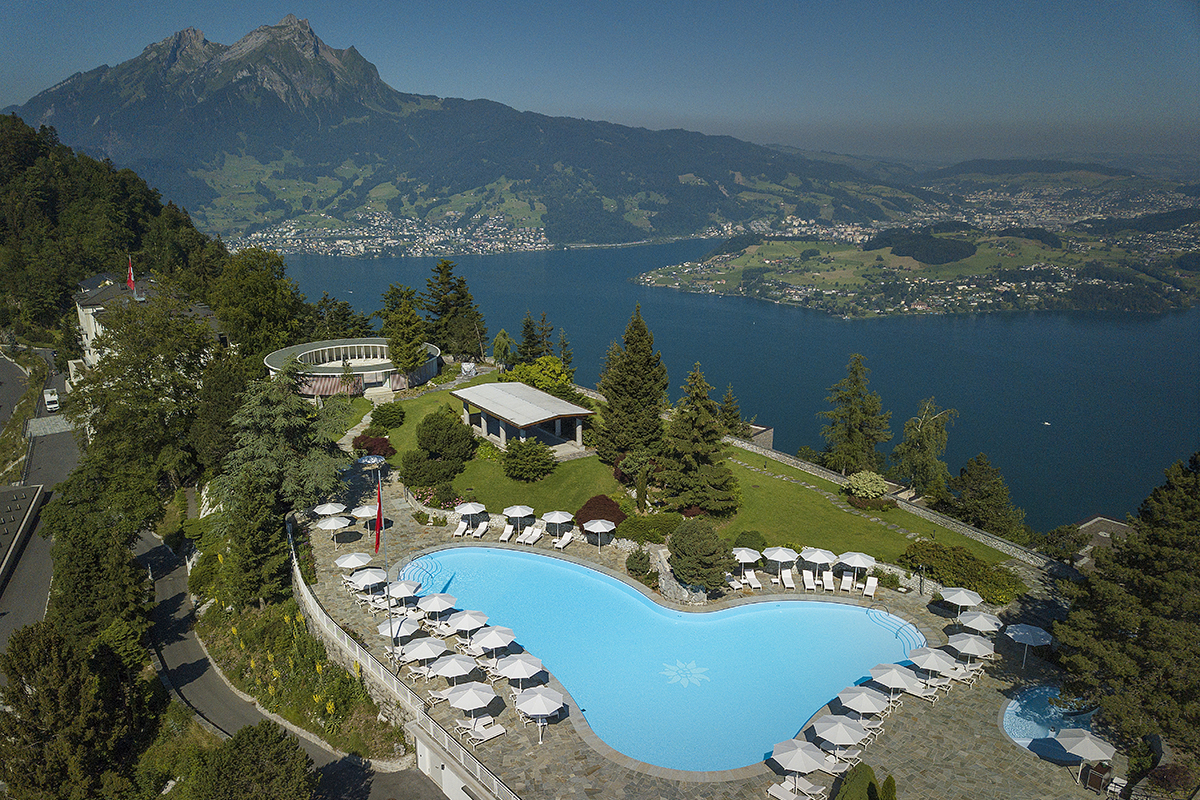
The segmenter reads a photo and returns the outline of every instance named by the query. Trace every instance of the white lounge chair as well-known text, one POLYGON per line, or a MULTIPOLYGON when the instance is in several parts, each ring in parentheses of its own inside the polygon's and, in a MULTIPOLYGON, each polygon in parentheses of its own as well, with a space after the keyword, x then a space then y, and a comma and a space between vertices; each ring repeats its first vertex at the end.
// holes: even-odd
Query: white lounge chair
POLYGON ((489 527, 489 523, 485 520, 480 522, 476 527, 472 533, 472 537, 478 539, 483 537, 488 531, 489 527))
POLYGON ((852 766, 848 762, 840 761, 832 755, 826 755, 824 766, 818 770, 834 776, 839 775, 847 771, 852 766))
POLYGON ((565 549, 573 540, 574 534, 574 529, 567 531, 564 535, 558 538, 554 539, 553 543, 555 548, 561 550, 565 549))
POLYGON ((834 591, 835 585, 835 579, 832 570, 825 570, 822 574, 822 581, 825 591, 834 591))
POLYGON ((772 784, 766 793, 771 797, 777 800, 797 800, 798 796, 795 792, 788 788, 787 784, 772 784))
POLYGON ((455 725, 456 732, 464 733, 485 728, 491 725, 494 721, 493 717, 485 714, 480 716, 466 719, 457 719, 455 725))
POLYGON ((848 593, 852 591, 854 587, 854 582, 855 576, 853 572, 844 572, 842 578, 840 588, 842 592, 848 593))
POLYGON ((535 526, 530 528, 529 532, 526 536, 524 543, 531 546, 536 544, 541 539, 545 533, 544 528, 535 526))
POLYGON ((507 523, 503 531, 499 538, 499 542, 508 542, 512 538, 514 531, 514 527, 512 523, 507 523))
POLYGON ((762 585, 753 569, 745 571, 744 579, 751 588, 758 591, 762 591, 762 585))
POLYGON ((816 582, 812 571, 805 569, 802 573, 803 584, 806 591, 816 592, 817 590, 816 582))
POLYGON ((781 577, 784 588, 792 591, 796 591, 796 585, 793 576, 792 570, 789 568, 781 572, 781 577))
POLYGON ((470 731, 466 734, 468 740, 474 748, 480 744, 505 734, 506 730, 502 725, 495 723, 484 728, 470 731))
POLYGON ((920 685, 922 686, 904 689, 907 693, 927 701, 932 704, 937 702, 937 699, 941 696, 936 688, 920 685))
POLYGON ((429 697, 429 704, 432 706, 444 701, 448 700, 452 688, 446 688, 448 689, 431 691, 429 697))
POLYGON ((452 537, 456 537, 463 536, 467 531, 468 525, 465 519, 459 521, 458 525, 452 533, 452 537))
POLYGON ((741 590, 743 586, 742 582, 738 580, 730 573, 726 573, 725 578, 731 589, 737 590, 741 590))
POLYGON ((823 796, 827 793, 827 788, 818 784, 813 783, 801 776, 795 775, 791 781, 796 792, 814 800, 823 796))
POLYGON ((414 664, 408 667, 408 674, 410 678, 419 678, 422 680, 429 680, 430 676, 429 671, 429 667, 414 664))
POLYGON ((874 598, 876 590, 878 586, 878 577, 874 576, 871 576, 867 578, 863 591, 863 597, 874 598))

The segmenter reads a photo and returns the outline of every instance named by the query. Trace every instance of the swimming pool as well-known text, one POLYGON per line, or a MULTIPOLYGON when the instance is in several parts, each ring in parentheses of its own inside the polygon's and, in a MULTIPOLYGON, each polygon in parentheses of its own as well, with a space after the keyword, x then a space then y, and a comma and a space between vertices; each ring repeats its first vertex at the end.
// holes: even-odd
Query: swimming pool
POLYGON ((1024 689, 1006 706, 1003 718, 1003 727, 1008 736, 1020 745, 1028 747, 1031 741, 1053 737, 1064 728, 1081 728, 1090 731, 1093 711, 1073 713, 1051 705, 1050 701, 1060 695, 1057 687, 1042 685, 1024 689))
POLYGON ((661 607, 631 587, 604 574, 561 559, 521 551, 470 547, 443 550, 419 558, 403 568, 402 577, 422 581, 422 593, 446 591, 456 596, 458 608, 483 610, 494 624, 512 627, 519 643, 539 658, 572 695, 594 733, 615 750, 642 762, 679 770, 726 770, 763 762, 777 742, 795 735, 806 720, 846 686, 865 680, 875 663, 905 660, 908 650, 926 644, 922 635, 909 623, 881 611, 827 602, 763 602, 707 613, 676 612, 661 607))

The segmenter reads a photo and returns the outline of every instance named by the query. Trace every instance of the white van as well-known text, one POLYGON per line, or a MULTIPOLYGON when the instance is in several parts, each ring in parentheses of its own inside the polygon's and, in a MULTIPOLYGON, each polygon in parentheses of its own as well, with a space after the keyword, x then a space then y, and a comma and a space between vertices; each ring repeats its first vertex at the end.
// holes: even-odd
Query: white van
POLYGON ((43 396, 46 409, 48 413, 56 413, 59 409, 59 401, 57 389, 47 389, 43 392, 43 396))

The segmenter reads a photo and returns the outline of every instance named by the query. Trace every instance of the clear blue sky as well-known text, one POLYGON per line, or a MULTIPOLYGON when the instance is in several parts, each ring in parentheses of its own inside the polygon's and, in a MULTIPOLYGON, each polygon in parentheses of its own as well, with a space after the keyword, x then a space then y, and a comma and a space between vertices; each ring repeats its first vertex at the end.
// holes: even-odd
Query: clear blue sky
POLYGON ((1045 0, 939 1, 841 0, 574 2, 422 2, 355 0, 308 2, 253 0, 185 4, 124 0, 106 2, 8 0, 0 6, 1 107, 22 102, 75 72, 124 61, 177 30, 196 26, 211 41, 230 44, 259 25, 276 23, 289 12, 306 19, 332 48, 356 47, 398 91, 497 100, 521 110, 655 128, 679 127, 756 141, 860 154, 946 160, 1075 152, 1196 153, 1200 151, 1200 2, 1196 0, 1045 0))

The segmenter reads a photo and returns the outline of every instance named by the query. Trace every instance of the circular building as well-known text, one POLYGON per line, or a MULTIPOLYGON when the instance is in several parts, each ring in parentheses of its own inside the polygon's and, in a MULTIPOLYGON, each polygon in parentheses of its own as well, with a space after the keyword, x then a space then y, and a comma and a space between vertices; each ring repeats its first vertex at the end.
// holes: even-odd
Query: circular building
POLYGON ((425 383, 438 373, 440 349, 431 344, 425 343, 427 358, 424 364, 413 373, 401 373, 391 361, 386 338, 368 338, 328 340, 299 344, 272 352, 263 359, 271 375, 280 371, 293 358, 301 363, 301 394, 310 397, 327 397, 339 394, 359 394, 374 389, 393 392, 425 383))

